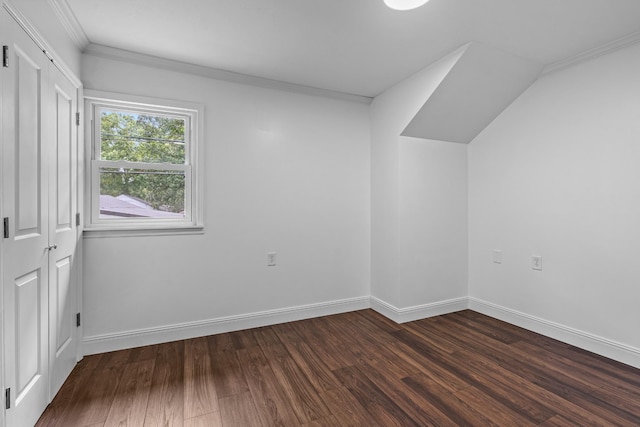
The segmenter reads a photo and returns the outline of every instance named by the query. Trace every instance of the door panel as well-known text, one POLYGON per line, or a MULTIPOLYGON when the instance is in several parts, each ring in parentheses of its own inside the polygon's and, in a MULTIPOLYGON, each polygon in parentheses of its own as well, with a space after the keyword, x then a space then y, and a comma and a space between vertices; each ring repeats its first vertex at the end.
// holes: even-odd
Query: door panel
POLYGON ((2 7, 2 28, 9 45, 9 67, 2 67, 2 132, 3 216, 10 219, 10 235, 3 242, 3 305, 4 359, 5 387, 11 388, 11 408, 5 412, 7 427, 33 425, 49 402, 49 358, 48 281, 49 271, 48 230, 47 151, 52 139, 44 131, 41 113, 48 97, 46 92, 49 62, 38 47, 2 7))
POLYGON ((73 170, 75 147, 73 135, 75 130, 73 123, 73 118, 75 110, 75 93, 66 93, 76 89, 72 87, 63 88, 56 84, 55 91, 56 139, 56 159, 57 163, 55 181, 57 187, 54 194, 57 207, 56 214, 56 230, 60 232, 72 229, 72 215, 74 200, 73 194, 74 183, 72 179, 74 170, 73 170))
POLYGON ((71 343, 74 337, 72 335, 73 328, 70 320, 73 316, 73 308, 69 304, 69 299, 71 284, 72 268, 71 257, 67 257, 55 263, 55 280, 52 287, 52 293, 55 297, 56 310, 55 311, 55 340, 56 338, 55 349, 56 357, 60 357, 71 343))
POLYGON ((50 271, 49 275, 50 299, 49 311, 50 325, 50 354, 51 396, 55 395, 77 362, 77 332, 75 315, 77 304, 77 280, 76 253, 78 236, 75 221, 75 214, 77 203, 77 157, 77 127, 75 121, 75 113, 77 109, 77 88, 72 85, 60 71, 52 67, 50 71, 51 101, 51 113, 47 115, 52 119, 55 141, 52 145, 49 180, 49 209, 50 213, 49 232, 49 244, 55 247, 49 252, 50 271))
POLYGON ((39 160, 42 149, 40 135, 40 104, 43 74, 42 66, 48 64, 37 64, 37 59, 42 56, 41 52, 24 52, 18 44, 15 48, 15 68, 18 92, 15 101, 17 116, 17 129, 15 141, 16 163, 17 170, 16 193, 17 206, 16 215, 16 236, 23 236, 41 232, 40 214, 42 209, 41 173, 38 162, 34 162, 34 158, 39 160))
POLYGON ((38 348, 42 340, 42 331, 40 327, 41 321, 40 315, 42 287, 41 275, 39 271, 33 271, 17 279, 15 283, 15 312, 17 337, 15 350, 16 354, 17 373, 16 382, 16 402, 22 400, 28 390, 30 385, 38 381, 41 375, 40 362, 38 356, 40 352, 38 348))

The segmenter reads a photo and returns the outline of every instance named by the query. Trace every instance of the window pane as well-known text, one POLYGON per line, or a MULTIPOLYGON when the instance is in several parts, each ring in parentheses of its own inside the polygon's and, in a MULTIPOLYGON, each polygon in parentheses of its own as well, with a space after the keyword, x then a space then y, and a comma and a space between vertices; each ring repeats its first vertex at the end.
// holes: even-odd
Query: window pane
POLYGON ((134 169, 100 168, 100 219, 140 218, 185 219, 185 174, 181 171, 173 171, 134 169))
POLYGON ((102 109, 100 113, 101 129, 100 142, 101 160, 122 160, 135 162, 185 164, 185 118, 146 114, 140 114, 133 112, 102 109))

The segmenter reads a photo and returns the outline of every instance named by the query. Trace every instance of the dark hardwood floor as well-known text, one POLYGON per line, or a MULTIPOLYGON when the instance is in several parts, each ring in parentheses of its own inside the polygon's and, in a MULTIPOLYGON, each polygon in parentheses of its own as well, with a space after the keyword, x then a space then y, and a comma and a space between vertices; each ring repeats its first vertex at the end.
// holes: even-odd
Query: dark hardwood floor
POLYGON ((77 366, 39 422, 37 426, 241 426, 585 426, 640 426, 640 370, 633 368, 482 315, 470 310, 399 325, 370 310, 350 313, 86 357, 77 366))

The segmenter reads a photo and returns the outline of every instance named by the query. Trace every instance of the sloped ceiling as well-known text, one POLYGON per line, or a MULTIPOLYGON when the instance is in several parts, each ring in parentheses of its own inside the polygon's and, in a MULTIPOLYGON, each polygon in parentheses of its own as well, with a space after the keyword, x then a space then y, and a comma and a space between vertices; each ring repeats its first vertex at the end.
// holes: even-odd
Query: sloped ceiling
MULTIPOLYGON (((233 80, 232 74, 254 82, 260 78, 265 85, 282 82, 304 88, 358 97, 366 102, 464 45, 465 51, 434 92, 427 98, 401 135, 461 143, 468 143, 533 82, 544 67, 554 67, 606 45, 640 41, 640 0, 431 0, 420 8, 405 12, 391 10, 380 0, 171 0, 47 0, 62 18, 75 42, 89 54, 108 53, 125 59, 137 54, 172 61, 169 65, 181 64, 203 67, 217 72, 216 76, 233 80)), ((43 0, 20 0, 28 3, 43 0)))
POLYGON ((449 72, 403 131, 401 135, 421 138, 461 143, 468 143, 526 89, 538 77, 543 65, 482 44, 473 42, 466 45, 462 54, 449 72))
MULTIPOLYGON (((640 30, 640 0, 431 0, 420 8, 405 12, 394 11, 385 6, 383 0, 58 0, 46 0, 68 16, 68 24, 76 26, 75 38, 83 49, 90 43, 245 75, 360 96, 373 97, 467 43, 474 41, 543 65, 553 64, 640 30)), ((19 0, 19 2, 40 2, 44 0, 19 0)))

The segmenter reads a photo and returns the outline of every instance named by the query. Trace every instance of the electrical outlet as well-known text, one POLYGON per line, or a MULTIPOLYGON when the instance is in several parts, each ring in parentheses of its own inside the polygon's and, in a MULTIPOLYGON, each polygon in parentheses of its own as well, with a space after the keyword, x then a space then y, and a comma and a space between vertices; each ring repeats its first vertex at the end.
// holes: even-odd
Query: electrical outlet
POLYGON ((277 253, 275 252, 268 252, 267 255, 267 266, 272 267, 272 266, 276 266, 277 262, 277 253))
POLYGON ((542 269, 542 258, 543 257, 534 255, 533 257, 532 255, 532 269, 535 270, 541 271, 542 269))
POLYGON ((502 262, 502 251, 500 250, 494 249, 493 252, 493 263, 501 264, 502 262))

